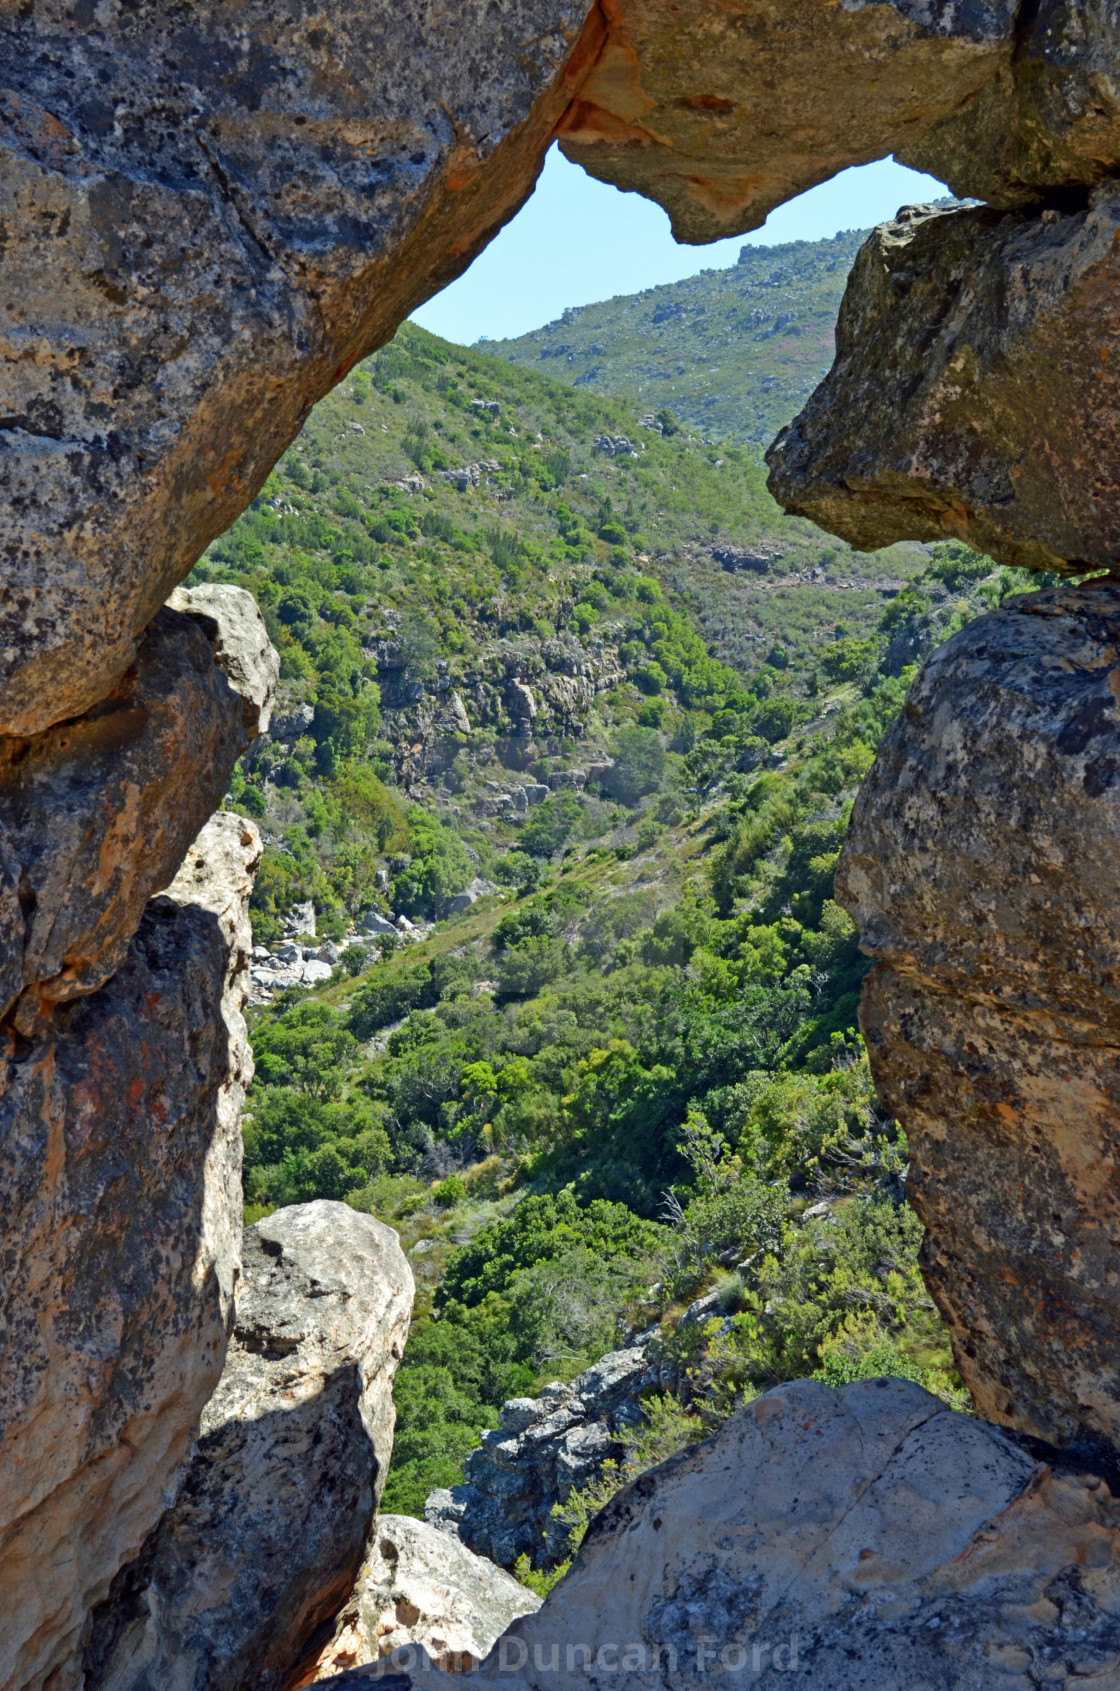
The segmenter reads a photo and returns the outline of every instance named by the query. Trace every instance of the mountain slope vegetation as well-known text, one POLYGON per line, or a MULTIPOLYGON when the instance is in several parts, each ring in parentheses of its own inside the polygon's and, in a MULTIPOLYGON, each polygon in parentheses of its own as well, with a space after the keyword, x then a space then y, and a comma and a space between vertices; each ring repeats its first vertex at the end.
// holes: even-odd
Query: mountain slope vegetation
POLYGON ((407 328, 318 407, 250 511, 207 552, 195 578, 233 581, 256 594, 283 659, 275 726, 236 771, 227 803, 260 819, 267 850, 252 909, 256 941, 272 951, 310 907, 338 962, 323 985, 290 987, 250 1011, 257 1072, 245 1119, 247 1216, 315 1197, 343 1199, 400 1227, 419 1281, 416 1319, 397 1389, 398 1435, 386 1506, 419 1512, 429 1489, 452 1483, 504 1398, 579 1368, 653 1322, 692 1428, 779 1378, 899 1370, 951 1395, 957 1390, 945 1337, 916 1270, 919 1225, 902 1200, 905 1140, 875 1100, 854 1016, 865 963, 831 883, 851 801, 921 655, 1020 583, 954 542, 863 557, 773 506, 756 447, 714 448, 672 418, 645 430, 638 409, 407 328), (682 1323, 688 1300, 718 1288, 720 1319, 682 1323))
POLYGON ((743 246, 737 265, 570 310, 544 327, 514 338, 479 343, 486 351, 593 392, 631 399, 653 414, 667 406, 683 421, 713 438, 766 443, 799 410, 833 361, 835 321, 849 270, 868 230, 847 230, 826 241, 789 243, 773 247, 743 246))

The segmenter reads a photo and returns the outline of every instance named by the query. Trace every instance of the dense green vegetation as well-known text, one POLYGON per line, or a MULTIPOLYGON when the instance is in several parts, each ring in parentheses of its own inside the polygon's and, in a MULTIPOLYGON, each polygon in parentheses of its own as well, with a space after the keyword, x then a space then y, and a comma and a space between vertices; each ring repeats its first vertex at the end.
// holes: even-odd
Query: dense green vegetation
POLYGON ((642 431, 634 409, 407 329, 320 406, 250 512, 209 551, 197 574, 250 587, 283 655, 283 693, 274 730, 236 772, 228 803, 259 818, 268 846, 252 912, 257 941, 275 942, 296 903, 311 899, 319 930, 344 944, 366 911, 438 923, 418 944, 386 933, 376 949, 345 948, 329 985, 289 991, 250 1012, 258 1070, 245 1121, 247 1217, 317 1196, 345 1200, 399 1226, 419 1281, 416 1317, 397 1387, 398 1433, 385 1507, 419 1512, 429 1489, 459 1480, 463 1460, 506 1397, 577 1372, 632 1332, 655 1324, 682 1401, 654 1406, 635 1462, 716 1421, 746 1395, 798 1374, 906 1373, 951 1396, 956 1387, 945 1338, 916 1269, 919 1226, 902 1199, 906 1144, 875 1099, 854 1018, 865 962, 831 884, 851 802, 924 652, 1022 583, 953 542, 863 558, 772 506, 755 447, 713 449, 681 427, 642 431), (769 568, 727 571, 711 550, 728 545, 770 554, 769 568), (687 1303, 713 1288, 719 1319, 680 1323, 687 1303), (641 440, 635 457, 596 448, 603 435, 641 440), (480 876, 473 904, 451 915, 450 900, 480 876))

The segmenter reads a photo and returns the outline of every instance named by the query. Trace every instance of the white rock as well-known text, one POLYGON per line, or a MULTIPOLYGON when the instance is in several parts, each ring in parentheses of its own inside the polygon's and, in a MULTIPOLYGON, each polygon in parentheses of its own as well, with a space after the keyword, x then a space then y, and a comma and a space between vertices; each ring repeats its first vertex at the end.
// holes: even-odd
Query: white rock
POLYGON ((319 1660, 316 1679, 381 1659, 412 1646, 420 1646, 434 1663, 457 1674, 469 1670, 486 1656, 497 1638, 519 1617, 538 1610, 541 1599, 500 1569, 441 1532, 412 1517, 391 1515, 378 1518, 370 1557, 360 1577, 356 1593, 341 1616, 334 1640, 319 1660))

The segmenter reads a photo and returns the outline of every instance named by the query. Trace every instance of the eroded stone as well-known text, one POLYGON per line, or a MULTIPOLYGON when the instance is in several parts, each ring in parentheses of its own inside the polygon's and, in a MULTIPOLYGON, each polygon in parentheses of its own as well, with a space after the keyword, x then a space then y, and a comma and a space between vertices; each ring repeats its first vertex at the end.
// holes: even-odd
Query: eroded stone
POLYGON ((1010 63, 1017 9, 1004 0, 933 7, 920 0, 874 5, 764 0, 762 4, 702 4, 683 9, 672 0, 618 0, 603 9, 608 24, 597 57, 560 126, 561 150, 595 177, 646 195, 667 209, 678 241, 705 242, 760 226, 771 209, 845 168, 894 153, 970 101, 1010 63))
POLYGON ((132 661, 135 638, 210 540, 242 511, 314 402, 421 302, 452 279, 527 196, 584 60, 573 52, 590 0, 514 0, 505 6, 435 0, 419 14, 384 3, 345 3, 314 14, 258 0, 246 7, 108 8, 79 17, 67 0, 8 14, 0 37, 4 90, 0 102, 6 289, 0 301, 0 543, 5 561, 0 611, 0 732, 28 735, 97 704, 132 661))
MULTIPOLYGON (((594 1518, 574 1565, 536 1613, 514 1622, 471 1681, 485 1691, 507 1687, 690 1691, 736 1686, 820 1686, 832 1691, 1026 1691, 1040 1684, 1112 1683, 1120 1656, 1115 1616, 1120 1603, 1120 1508, 1098 1476, 1075 1469, 1048 1470, 996 1429, 954 1412, 910 1382, 883 1379, 832 1389, 806 1380, 779 1387, 737 1412, 712 1439, 639 1477, 594 1518)), ((410 1684, 450 1691, 456 1681, 433 1667, 408 1675, 410 1684)), ((330 1684, 361 1685, 361 1670, 330 1684)))
POLYGON ((969 625, 927 659, 859 794, 836 878, 836 895, 860 925, 863 948, 881 961, 866 985, 861 1015, 879 1096, 906 1128, 910 1150, 910 1197, 928 1229, 922 1269, 952 1332, 957 1363, 984 1417, 1063 1443, 1087 1436, 1120 1444, 1120 1288, 1115 1266, 1120 1209, 1120 588, 1109 584, 1025 595, 969 625))
POLYGON ((253 1068, 241 1010, 252 943, 246 905, 262 847, 255 827, 225 813, 206 825, 169 890, 149 904, 120 970, 100 991, 57 1009, 34 1039, 7 1038, 0 1084, 0 1212, 4 1217, 0 1312, 0 1586, 4 1593, 0 1646, 0 1683, 7 1687, 71 1685, 85 1617, 167 1505, 167 1492, 222 1370, 240 1257, 240 1111, 253 1068))
POLYGON ((303 1651, 348 1596, 362 1560, 391 1455, 394 1418, 391 1388, 406 1336, 413 1297, 412 1274, 393 1230, 342 1203, 319 1201, 279 1211, 246 1231, 235 1327, 220 1384, 203 1413, 200 1435, 176 1499, 135 1562, 123 1569, 95 1618, 83 1663, 85 1690, 164 1687, 168 1691, 279 1691, 292 1682, 303 1651))
POLYGON ((836 363, 797 418, 780 433, 768 454, 771 490, 783 505, 867 550, 905 539, 957 538, 1009 565, 1066 573, 1120 565, 1120 183, 1097 188, 1087 211, 1003 216, 987 208, 947 211, 918 207, 876 231, 857 256, 838 319, 836 363))
POLYGON ((173 879, 192 840, 221 801, 231 770, 269 709, 279 666, 260 615, 247 592, 223 586, 183 601, 186 612, 161 609, 139 640, 136 659, 107 698, 83 717, 59 725, 30 740, 0 740, 0 1016, 22 995, 19 1024, 26 1032, 41 1008, 97 989, 120 967, 149 898, 173 879))
POLYGON ((320 1656, 305 1684, 388 1657, 391 1665, 412 1659, 421 1648, 430 1661, 452 1673, 468 1672, 478 1664, 515 1619, 539 1609, 541 1599, 487 1559, 477 1555, 435 1528, 411 1517, 387 1515, 377 1519, 370 1553, 352 1597, 339 1617, 334 1638, 320 1656))

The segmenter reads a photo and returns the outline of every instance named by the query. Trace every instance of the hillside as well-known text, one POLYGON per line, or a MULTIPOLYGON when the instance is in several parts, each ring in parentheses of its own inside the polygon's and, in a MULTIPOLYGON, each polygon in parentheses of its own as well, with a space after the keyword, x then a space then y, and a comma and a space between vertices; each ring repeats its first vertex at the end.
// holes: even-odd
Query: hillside
POLYGON ((653 414, 667 406, 682 420, 710 437, 766 444, 799 409, 833 361, 835 321, 851 264, 868 231, 842 231, 829 241, 789 243, 773 247, 743 246, 736 266, 567 311, 557 320, 518 338, 480 343, 487 352, 596 393, 624 396, 653 414))
POLYGON ((247 1214, 319 1196, 344 1199, 401 1227, 422 1292, 398 1389, 398 1438, 387 1506, 418 1512, 429 1489, 450 1483, 505 1397, 581 1368, 637 1328, 661 1321, 668 1378, 687 1382, 687 1428, 717 1420, 741 1394, 792 1374, 902 1371, 952 1395, 949 1349, 916 1271, 919 1226, 900 1198, 906 1146, 876 1103, 854 1021, 864 963, 830 886, 851 800, 918 656, 1019 583, 954 542, 862 558, 774 507, 755 448, 714 449, 688 432, 643 430, 635 409, 407 328, 318 407, 251 510, 207 552, 194 577, 238 582, 256 594, 282 656, 281 698, 272 730, 243 759, 226 802, 259 818, 267 848, 253 903, 259 1007, 251 1013, 257 1076, 245 1120, 247 1214), (725 1316, 680 1327, 687 1300, 717 1284, 725 1316))

